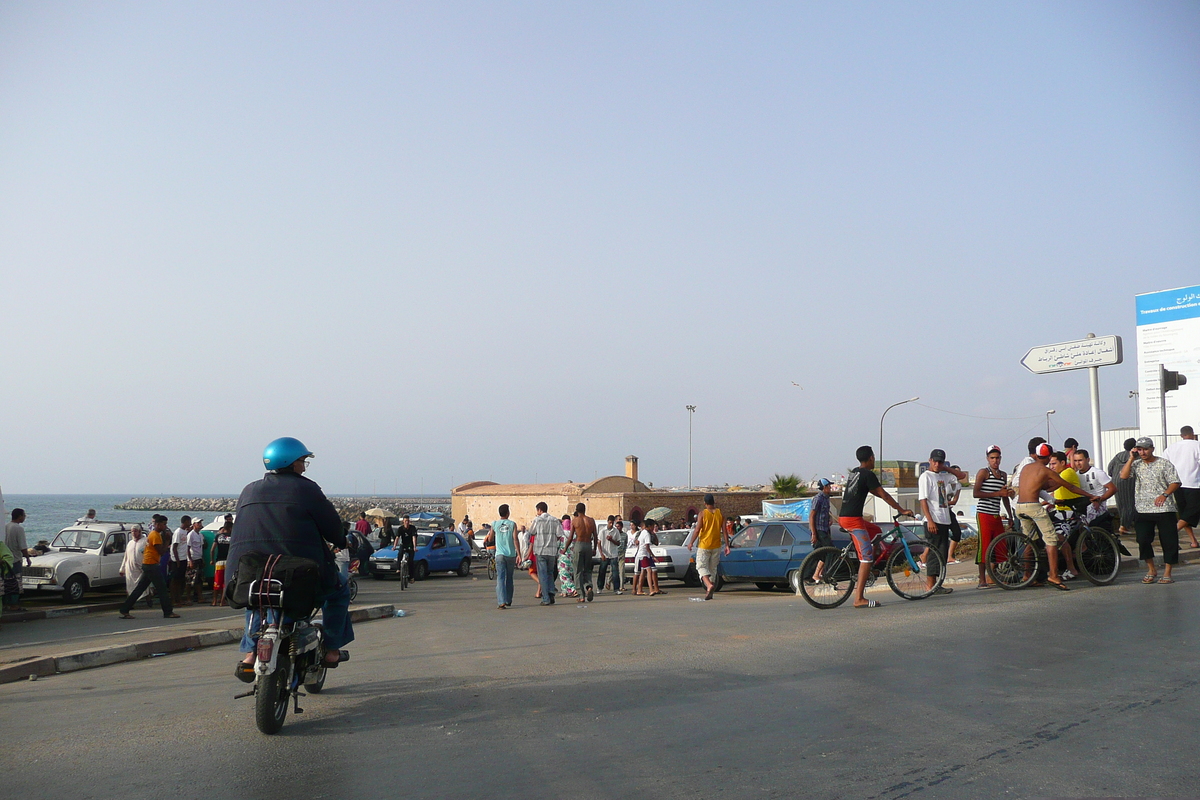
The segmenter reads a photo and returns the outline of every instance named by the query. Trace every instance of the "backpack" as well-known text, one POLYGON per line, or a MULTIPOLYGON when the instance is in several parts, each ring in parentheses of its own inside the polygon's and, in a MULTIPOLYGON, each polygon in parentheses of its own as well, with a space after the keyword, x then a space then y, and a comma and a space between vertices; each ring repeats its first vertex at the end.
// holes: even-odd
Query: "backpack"
POLYGON ((279 602, 278 594, 268 598, 262 591, 265 585, 262 581, 264 577, 280 581, 283 590, 281 604, 285 614, 294 618, 308 617, 318 607, 322 588, 322 565, 310 559, 286 555, 270 555, 257 552, 250 552, 243 555, 239 561, 232 581, 227 584, 225 595, 230 607, 236 609, 249 608, 253 610, 264 604, 270 607, 279 602), (251 585, 257 582, 255 593, 251 595, 251 585))

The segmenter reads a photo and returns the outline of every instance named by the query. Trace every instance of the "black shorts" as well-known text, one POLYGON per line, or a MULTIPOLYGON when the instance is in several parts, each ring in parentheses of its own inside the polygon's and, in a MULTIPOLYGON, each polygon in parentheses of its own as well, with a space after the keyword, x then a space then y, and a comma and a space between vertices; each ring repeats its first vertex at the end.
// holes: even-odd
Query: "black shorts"
POLYGON ((833 545, 832 537, 830 531, 821 531, 817 530, 815 534, 816 538, 816 543, 813 547, 832 547, 833 545))
POLYGON ((961 527, 956 516, 952 515, 948 534, 951 541, 960 542, 962 537, 961 527))
POLYGON ((1178 517, 1190 527, 1200 526, 1200 488, 1190 488, 1180 487, 1177 491, 1178 517))

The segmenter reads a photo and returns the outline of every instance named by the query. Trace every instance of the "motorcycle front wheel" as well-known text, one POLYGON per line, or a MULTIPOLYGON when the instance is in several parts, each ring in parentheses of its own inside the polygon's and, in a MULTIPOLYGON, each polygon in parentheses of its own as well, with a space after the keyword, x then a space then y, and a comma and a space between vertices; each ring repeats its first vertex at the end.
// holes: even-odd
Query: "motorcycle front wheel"
POLYGON ((276 669, 270 674, 258 677, 255 693, 255 720, 259 731, 270 736, 280 731, 286 718, 290 697, 289 689, 291 674, 291 666, 290 657, 281 653, 277 660, 276 669))

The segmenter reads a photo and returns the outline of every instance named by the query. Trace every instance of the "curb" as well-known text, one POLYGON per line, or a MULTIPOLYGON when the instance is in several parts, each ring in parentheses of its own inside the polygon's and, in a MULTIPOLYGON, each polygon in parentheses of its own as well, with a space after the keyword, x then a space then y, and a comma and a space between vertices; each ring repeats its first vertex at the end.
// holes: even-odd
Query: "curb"
MULTIPOLYGON (((0 683, 5 683, 100 667, 113 664, 234 643, 240 641, 243 629, 239 628, 209 630, 136 643, 68 652, 60 655, 36 657, 6 665, 0 666, 0 683)), ((362 622, 391 617, 396 613, 393 605, 385 604, 352 608, 350 614, 351 622, 362 622)))
POLYGON ((0 623, 20 622, 83 615, 96 612, 116 610, 122 605, 123 600, 79 606, 73 606, 35 611, 30 611, 4 614, 0 619, 0 623))

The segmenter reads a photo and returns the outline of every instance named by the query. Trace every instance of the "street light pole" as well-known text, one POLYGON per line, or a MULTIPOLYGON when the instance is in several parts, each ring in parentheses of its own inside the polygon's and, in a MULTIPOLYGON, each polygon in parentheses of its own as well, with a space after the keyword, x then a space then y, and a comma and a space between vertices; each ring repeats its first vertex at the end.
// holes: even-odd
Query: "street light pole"
POLYGON ((689 441, 688 464, 688 486, 689 492, 692 488, 692 422, 696 406, 694 405, 686 405, 685 407, 689 414, 689 441))
POLYGON ((912 398, 894 403, 886 408, 881 416, 880 425, 879 448, 878 459, 882 462, 882 448, 883 442, 884 420, 887 414, 892 408, 919 400, 919 396, 917 396, 912 398))
POLYGON ((1046 425, 1047 433, 1046 440, 1048 444, 1050 441, 1050 415, 1057 413, 1052 409, 1046 412, 1046 425))

